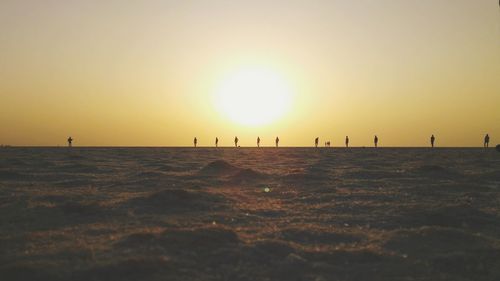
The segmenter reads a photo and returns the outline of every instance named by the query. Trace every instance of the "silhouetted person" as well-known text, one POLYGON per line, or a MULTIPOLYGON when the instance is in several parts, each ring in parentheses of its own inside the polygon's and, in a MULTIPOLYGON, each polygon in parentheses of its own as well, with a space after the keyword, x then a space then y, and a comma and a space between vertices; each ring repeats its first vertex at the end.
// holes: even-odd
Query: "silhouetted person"
POLYGON ((433 134, 430 139, 431 145, 431 147, 434 147, 435 140, 435 136, 433 134))
POLYGON ((279 145, 279 137, 276 137, 275 142, 277 148, 279 145))
POLYGON ((215 146, 218 147, 218 143, 219 141, 218 137, 216 137, 215 142, 215 146))
POLYGON ((73 140, 71 136, 67 139, 68 145, 70 147, 72 147, 72 142, 73 140))
POLYGON ((257 140, 257 147, 260 147, 260 137, 258 137, 257 140))
POLYGON ((378 147, 378 138, 376 134, 374 138, 374 143, 375 147, 378 147))
POLYGON ((346 135, 345 142, 346 147, 349 147, 349 137, 347 136, 346 135))
POLYGON ((490 138, 488 134, 487 133, 484 139, 484 147, 488 148, 489 146, 489 144, 490 138))
POLYGON ((194 147, 197 147, 197 139, 195 136, 193 143, 194 141, 194 147))
POLYGON ((317 148, 318 147, 319 139, 317 136, 315 139, 315 147, 317 148))
POLYGON ((237 136, 235 136, 234 143, 235 143, 235 147, 238 147, 238 142, 239 140, 237 136))

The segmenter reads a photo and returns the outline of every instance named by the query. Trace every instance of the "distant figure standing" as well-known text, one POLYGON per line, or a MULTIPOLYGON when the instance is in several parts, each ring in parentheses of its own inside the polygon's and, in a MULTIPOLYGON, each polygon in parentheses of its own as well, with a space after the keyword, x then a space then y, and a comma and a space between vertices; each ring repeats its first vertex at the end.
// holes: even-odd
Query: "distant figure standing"
POLYGON ((279 145, 279 137, 277 136, 275 140, 276 147, 280 146, 279 145))
POLYGON ((317 149, 319 141, 319 137, 316 137, 315 140, 315 146, 317 149))
POLYGON ((490 138, 488 134, 487 133, 484 139, 484 147, 487 148, 489 147, 489 144, 490 138))
POLYGON ((430 139, 431 145, 432 149, 434 146, 435 140, 435 136, 433 135, 432 134, 430 139))
POLYGON ((347 136, 346 135, 345 142, 346 147, 349 147, 349 137, 347 136))
POLYGON ((258 137, 257 140, 257 147, 260 147, 260 137, 258 137))
POLYGON ((72 147, 72 142, 73 140, 71 136, 67 139, 68 145, 68 147, 72 147))
POLYGON ((374 143, 375 147, 378 147, 378 138, 376 134, 374 138, 374 143))
POLYGON ((196 149, 197 145, 197 139, 195 136, 193 143, 194 141, 194 146, 196 149))
POLYGON ((215 142, 216 149, 218 147, 218 143, 219 141, 218 137, 216 137, 215 142))
POLYGON ((239 140, 237 136, 235 136, 234 143, 235 143, 235 147, 238 147, 238 142, 239 140))

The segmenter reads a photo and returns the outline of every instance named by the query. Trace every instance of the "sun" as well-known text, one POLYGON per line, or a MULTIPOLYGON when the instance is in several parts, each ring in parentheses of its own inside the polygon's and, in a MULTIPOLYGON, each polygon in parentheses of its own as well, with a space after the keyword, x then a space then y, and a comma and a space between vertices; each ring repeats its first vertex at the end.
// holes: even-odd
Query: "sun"
POLYGON ((229 74, 222 81, 216 91, 215 100, 216 106, 219 112, 234 122, 242 125, 253 126, 268 124, 275 121, 284 116, 289 109, 291 101, 292 92, 285 78, 277 72, 266 68, 243 68, 229 74))

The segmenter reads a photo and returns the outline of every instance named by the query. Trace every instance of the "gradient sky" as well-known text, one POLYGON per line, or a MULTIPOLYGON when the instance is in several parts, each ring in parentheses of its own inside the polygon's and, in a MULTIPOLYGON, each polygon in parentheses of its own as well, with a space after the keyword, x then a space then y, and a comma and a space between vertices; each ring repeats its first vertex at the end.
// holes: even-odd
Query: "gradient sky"
POLYGON ((374 133, 378 135, 382 146, 427 146, 429 134, 435 134, 439 146, 480 146, 485 133, 490 133, 492 145, 500 142, 500 8, 497 0, 418 0, 230 1, 97 1, 1 0, 0 5, 0 143, 15 145, 65 145, 66 137, 73 136, 76 145, 134 145, 168 146, 191 145, 194 136, 198 137, 200 145, 212 145, 216 135, 222 145, 232 145, 232 139, 238 134, 242 146, 254 145, 256 136, 260 134, 264 145, 272 145, 277 134, 284 146, 312 145, 315 137, 320 136, 320 143, 330 139, 335 146, 342 145, 345 135, 349 135, 353 146, 371 145, 374 133), (214 88, 226 74, 249 65, 258 65, 280 73, 295 91, 290 110, 282 119, 264 126, 247 127, 233 123, 218 112, 213 103, 214 88))

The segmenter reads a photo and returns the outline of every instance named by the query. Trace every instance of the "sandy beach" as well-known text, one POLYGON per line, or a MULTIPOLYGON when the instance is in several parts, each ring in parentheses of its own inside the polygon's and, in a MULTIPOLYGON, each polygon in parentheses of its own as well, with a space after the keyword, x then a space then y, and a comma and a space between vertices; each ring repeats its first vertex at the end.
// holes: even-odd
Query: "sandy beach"
POLYGON ((11 148, 0 149, 0 275, 2 280, 345 280, 500 280, 500 154, 493 149, 357 148, 348 149, 278 148, 232 148, 11 148))

